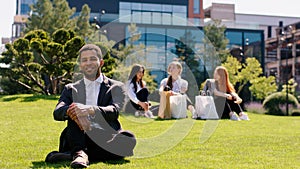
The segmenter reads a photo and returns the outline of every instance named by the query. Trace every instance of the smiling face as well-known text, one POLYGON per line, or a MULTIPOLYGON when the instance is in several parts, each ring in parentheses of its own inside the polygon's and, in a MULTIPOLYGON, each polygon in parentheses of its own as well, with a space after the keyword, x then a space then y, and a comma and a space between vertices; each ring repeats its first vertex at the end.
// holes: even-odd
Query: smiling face
POLYGON ((86 78, 90 80, 94 80, 99 77, 100 72, 100 68, 103 64, 103 60, 101 60, 99 59, 95 50, 86 50, 81 52, 79 63, 80 69, 83 73, 86 78))

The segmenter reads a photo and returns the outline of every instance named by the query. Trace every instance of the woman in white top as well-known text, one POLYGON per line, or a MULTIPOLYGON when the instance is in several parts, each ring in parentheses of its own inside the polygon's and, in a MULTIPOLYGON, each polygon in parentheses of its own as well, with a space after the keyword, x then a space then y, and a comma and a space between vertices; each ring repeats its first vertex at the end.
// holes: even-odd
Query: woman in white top
MULTIPOLYGON (((160 96, 160 105, 159 107, 158 118, 165 119, 169 119, 171 118, 170 105, 169 101, 170 103, 169 97, 174 95, 185 94, 188 88, 188 82, 185 80, 181 78, 182 69, 182 65, 177 61, 173 61, 168 65, 168 69, 167 70, 169 75, 168 78, 165 78, 161 81, 159 90, 160 96)), ((195 110, 193 106, 189 100, 188 101, 188 109, 194 114, 195 110)))
POLYGON ((147 87, 146 89, 146 84, 144 80, 142 79, 144 75, 145 69, 145 67, 144 66, 139 64, 135 64, 132 68, 127 84, 128 92, 128 96, 130 100, 131 106, 133 106, 135 113, 136 116, 144 116, 149 118, 153 118, 153 114, 152 113, 149 109, 150 105, 150 101, 149 103, 148 98, 149 93, 147 87))

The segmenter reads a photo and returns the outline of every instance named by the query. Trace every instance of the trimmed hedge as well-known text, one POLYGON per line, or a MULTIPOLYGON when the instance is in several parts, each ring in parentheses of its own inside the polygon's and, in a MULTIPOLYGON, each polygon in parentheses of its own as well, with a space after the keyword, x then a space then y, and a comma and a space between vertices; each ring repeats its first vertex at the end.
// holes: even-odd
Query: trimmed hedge
MULTIPOLYGON (((278 115, 286 115, 285 109, 286 101, 286 93, 281 92, 278 92, 274 93, 265 98, 264 102, 263 103, 263 107, 267 110, 267 114, 278 115)), ((297 98, 293 95, 292 94, 288 94, 288 103, 290 108, 291 106, 295 108, 299 105, 297 98)))

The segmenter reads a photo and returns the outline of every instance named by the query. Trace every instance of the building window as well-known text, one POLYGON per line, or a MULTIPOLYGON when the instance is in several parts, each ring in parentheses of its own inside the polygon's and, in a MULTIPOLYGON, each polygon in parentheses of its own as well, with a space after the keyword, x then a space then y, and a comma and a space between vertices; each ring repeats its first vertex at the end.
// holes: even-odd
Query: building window
POLYGON ((163 3, 162 8, 162 12, 172 12, 172 5, 164 5, 163 3))
POLYGON ((262 41, 261 37, 262 37, 261 33, 259 33, 245 32, 244 35, 244 43, 243 41, 244 55, 247 57, 255 57, 261 64, 262 62, 262 51, 261 53, 262 47, 262 41))
POLYGON ((238 32, 226 31, 226 36, 229 40, 229 45, 233 46, 232 45, 242 46, 242 32, 238 32))
POLYGON ((193 9, 193 13, 196 14, 200 14, 200 0, 194 0, 194 2, 193 6, 194 4, 193 9))
POLYGON ((263 58, 263 54, 262 41, 263 34, 258 32, 242 31, 228 31, 227 29, 226 34, 226 38, 230 39, 229 40, 229 43, 227 47, 230 49, 232 48, 236 48, 238 47, 243 50, 243 57, 245 58, 250 57, 254 57, 262 64, 264 64, 263 58))
POLYGON ((131 10, 131 3, 127 2, 120 2, 120 7, 119 8, 124 10, 128 9, 126 10, 131 10))
POLYGON ((175 25, 183 25, 186 23, 187 13, 187 7, 183 5, 174 5, 160 4, 144 3, 124 2, 120 2, 120 7, 119 12, 120 18, 120 22, 132 22, 136 23, 153 24, 175 25))
POLYGON ((157 4, 143 3, 142 6, 142 10, 147 11, 162 11, 161 8, 161 4, 157 4))
POLYGON ((27 15, 29 14, 31 10, 30 6, 36 3, 38 1, 36 0, 20 0, 18 1, 17 2, 17 14, 23 15, 27 15))
POLYGON ((138 11, 132 11, 132 16, 131 20, 132 18, 131 22, 137 23, 141 23, 142 21, 142 12, 138 11))
POLYGON ((140 3, 132 3, 132 8, 130 9, 135 10, 142 10, 142 4, 140 3))

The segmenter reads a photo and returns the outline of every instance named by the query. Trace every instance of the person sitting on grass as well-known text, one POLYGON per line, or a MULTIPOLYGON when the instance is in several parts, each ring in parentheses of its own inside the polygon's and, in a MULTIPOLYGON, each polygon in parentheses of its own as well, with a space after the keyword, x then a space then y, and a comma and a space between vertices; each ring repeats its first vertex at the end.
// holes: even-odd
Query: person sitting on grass
POLYGON ((129 131, 122 130, 120 123, 118 119, 119 113, 119 108, 124 100, 124 84, 120 82, 107 78, 101 71, 104 62, 100 48, 98 46, 91 44, 87 44, 82 47, 79 52, 79 58, 78 60, 80 69, 84 76, 83 78, 76 82, 66 85, 60 97, 53 114, 55 120, 62 121, 67 120, 67 126, 64 130, 61 136, 60 149, 59 153, 55 151, 48 154, 46 158, 46 162, 56 162, 66 160, 72 160, 71 165, 72 168, 84 168, 88 166, 90 161, 115 160, 124 158, 124 157, 133 155, 133 150, 136 144, 136 137, 129 131))
MULTIPOLYGON (((168 66, 167 73, 168 71, 169 76, 161 81, 159 90, 160 98, 160 102, 158 114, 158 118, 161 119, 170 119, 172 115, 171 116, 170 107, 170 96, 180 95, 181 94, 185 94, 188 89, 188 82, 185 80, 181 78, 182 68, 182 67, 181 63, 177 61, 172 61, 168 66)), ((195 113, 195 109, 191 102, 187 97, 188 105, 187 109, 193 114, 195 113)))
POLYGON ((144 116, 148 118, 154 118, 153 114, 149 109, 151 105, 149 101, 148 100, 149 92, 146 86, 146 82, 142 80, 145 72, 145 68, 144 66, 139 64, 135 64, 132 68, 129 77, 127 84, 127 93, 130 100, 131 101, 127 103, 130 104, 125 106, 127 107, 126 111, 129 111, 134 110, 135 114, 135 116, 144 116))
POLYGON ((249 120, 248 115, 244 113, 240 105, 242 101, 242 100, 235 91, 235 90, 232 84, 229 79, 229 75, 227 70, 226 68, 222 66, 217 66, 214 72, 214 79, 207 79, 206 81, 203 89, 204 93, 208 93, 214 96, 214 100, 215 102, 216 108, 219 118, 224 119, 229 119, 237 121, 242 120, 249 120))

